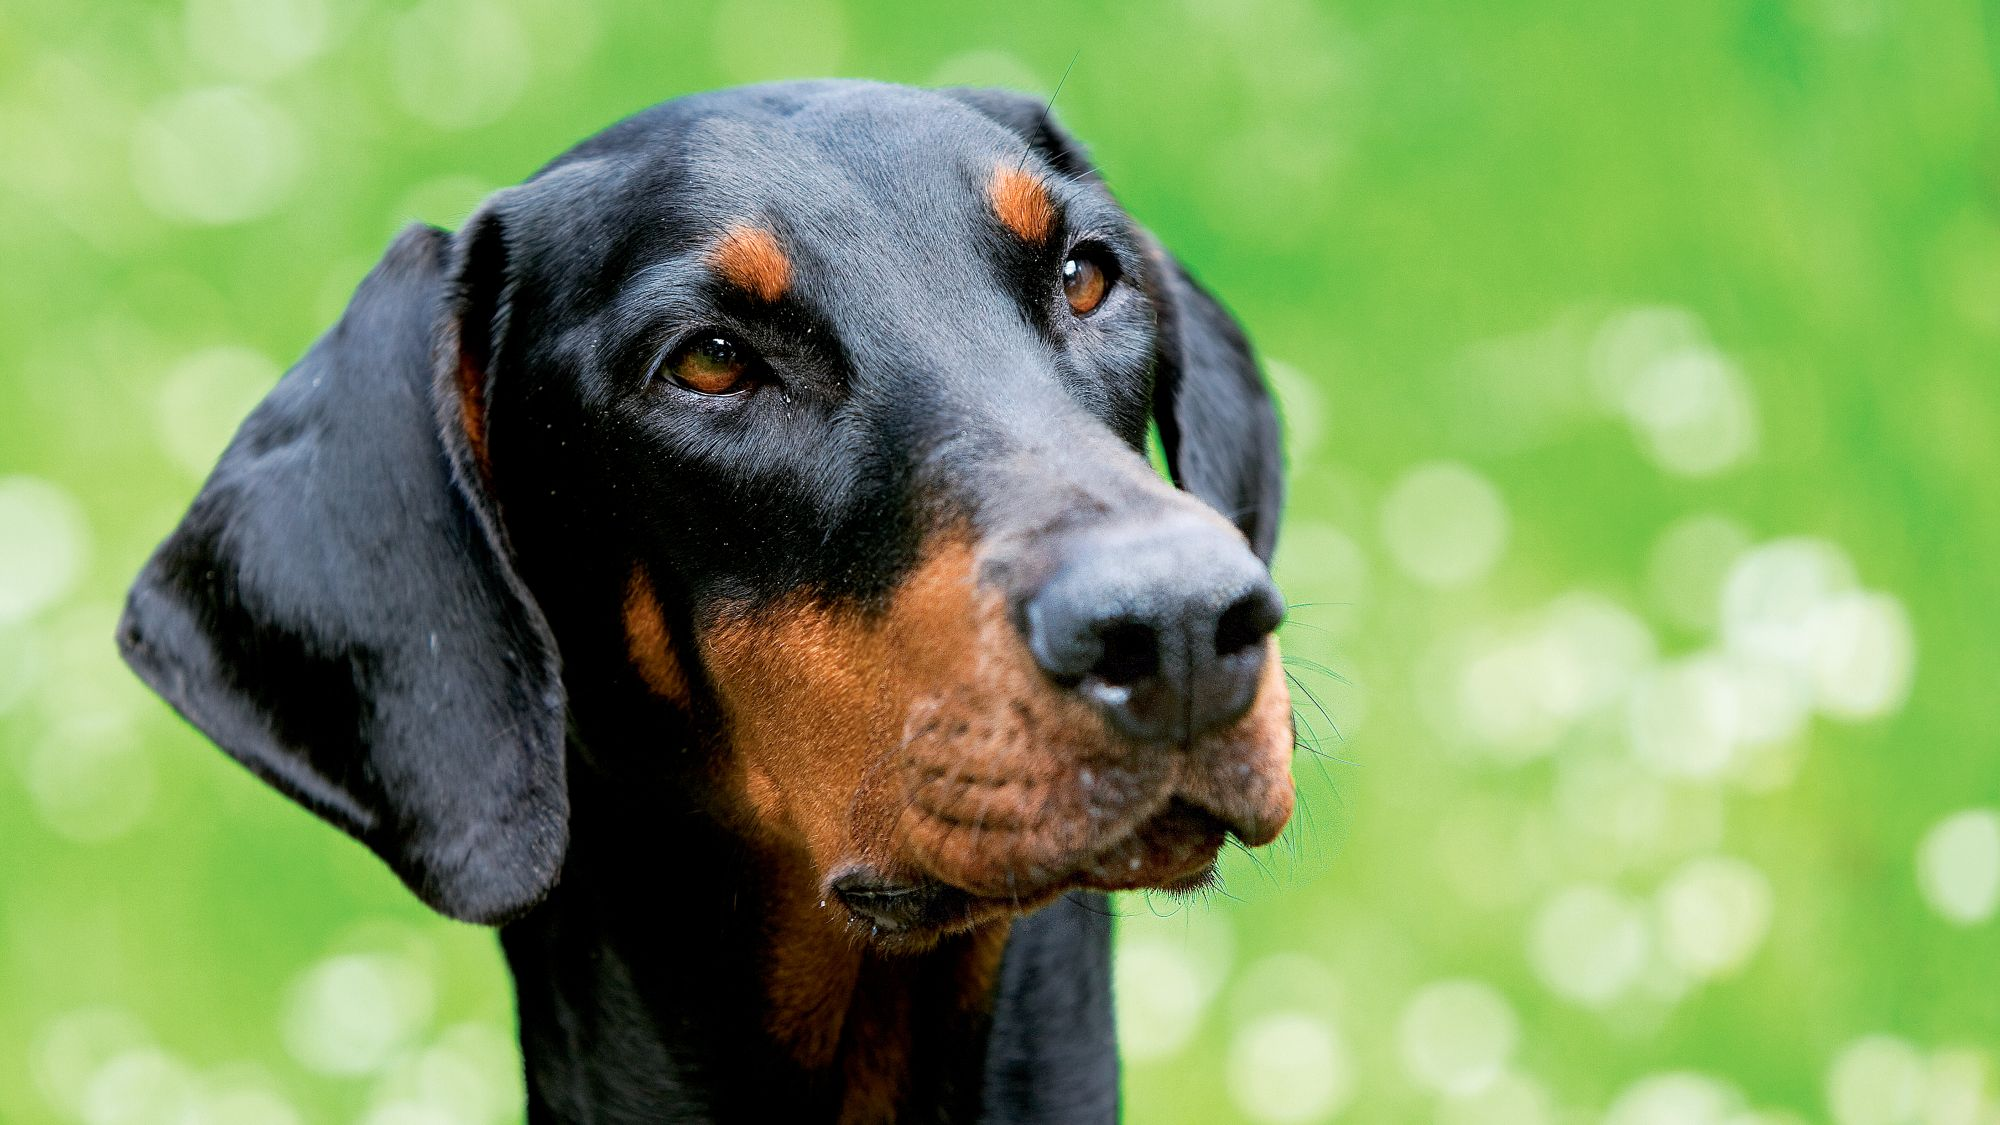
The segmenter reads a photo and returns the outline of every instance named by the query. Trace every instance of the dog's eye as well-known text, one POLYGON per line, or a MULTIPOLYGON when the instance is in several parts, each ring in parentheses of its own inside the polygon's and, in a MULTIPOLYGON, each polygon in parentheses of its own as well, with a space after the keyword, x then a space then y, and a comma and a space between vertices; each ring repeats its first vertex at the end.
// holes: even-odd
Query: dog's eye
POLYGON ((679 384, 699 393, 709 395, 728 395, 748 385, 754 366, 754 354, 745 346, 728 337, 705 332, 686 343, 669 356, 663 367, 666 373, 679 384))
POLYGON ((1100 306, 1117 277, 1116 265, 1104 248, 1086 245, 1074 249, 1061 265, 1061 277, 1065 297, 1072 312, 1079 317, 1087 315, 1100 306))

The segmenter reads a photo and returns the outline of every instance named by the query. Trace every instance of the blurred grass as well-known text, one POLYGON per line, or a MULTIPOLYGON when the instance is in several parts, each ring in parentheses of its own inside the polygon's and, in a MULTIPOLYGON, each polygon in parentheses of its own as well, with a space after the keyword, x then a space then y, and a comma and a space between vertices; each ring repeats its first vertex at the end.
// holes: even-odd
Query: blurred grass
POLYGON ((1690 1121, 2000 1121, 2000 934, 1991 899, 2000 578, 2000 150, 1989 9, 1880 0, 1714 0, 1633 8, 1567 0, 992 6, 764 0, 692 5, 246 0, 60 5, 0 1, 0 984, 0 1120, 433 1121, 507 1120, 509 996, 489 937, 427 916, 366 854, 268 792, 186 730, 118 668, 109 637, 121 591, 255 395, 311 341, 402 222, 456 223, 479 197, 616 117, 682 91, 825 72, 919 83, 993 82, 1046 91, 1077 56, 1057 106, 1129 205, 1238 311, 1274 367, 1293 433, 1293 498, 1280 564, 1314 749, 1300 753, 1303 814, 1278 849, 1229 861, 1226 891, 1193 905, 1136 896, 1122 902, 1129 1120, 1690 1121), (1662 535, 1699 515, 1711 533, 1676 555, 1662 535))

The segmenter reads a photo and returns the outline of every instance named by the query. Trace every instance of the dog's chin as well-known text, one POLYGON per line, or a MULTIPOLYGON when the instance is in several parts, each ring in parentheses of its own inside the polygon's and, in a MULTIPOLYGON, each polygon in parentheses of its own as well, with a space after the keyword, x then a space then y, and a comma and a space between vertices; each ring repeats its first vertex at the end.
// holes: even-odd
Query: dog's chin
POLYGON ((1217 856, 1232 830, 1212 813, 1176 798, 1159 813, 1115 837, 1057 864, 1011 878, 1006 893, 995 893, 991 886, 971 890, 938 876, 913 873, 889 874, 861 864, 839 871, 828 881, 827 890, 847 911, 856 928, 875 946, 892 952, 920 952, 941 939, 985 923, 1037 910, 1072 890, 1162 890, 1171 893, 1193 892, 1213 883, 1217 856))

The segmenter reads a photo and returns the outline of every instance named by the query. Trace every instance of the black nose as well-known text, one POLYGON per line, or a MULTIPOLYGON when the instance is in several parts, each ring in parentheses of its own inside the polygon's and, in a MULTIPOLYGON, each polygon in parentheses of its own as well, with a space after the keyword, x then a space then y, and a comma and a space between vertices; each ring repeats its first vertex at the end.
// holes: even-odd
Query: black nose
POLYGON ((1068 542, 1050 578, 1027 598, 1018 616, 1035 661, 1052 681, 1093 701, 1125 736, 1147 742, 1181 742, 1231 723, 1245 713, 1254 698, 1266 658, 1264 639, 1282 619, 1283 603, 1266 570, 1241 538, 1223 526, 1187 517, 1162 524, 1092 530, 1068 542))

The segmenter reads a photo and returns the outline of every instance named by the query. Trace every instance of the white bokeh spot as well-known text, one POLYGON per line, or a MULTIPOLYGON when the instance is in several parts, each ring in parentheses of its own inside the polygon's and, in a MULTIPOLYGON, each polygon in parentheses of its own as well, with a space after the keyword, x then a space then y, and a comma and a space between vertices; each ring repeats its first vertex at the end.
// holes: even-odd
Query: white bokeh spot
POLYGON ((210 1093, 205 1099, 201 1115, 195 1119, 203 1125, 304 1125, 304 1119, 297 1108, 277 1093, 263 1089, 232 1089, 210 1093))
POLYGON ((156 432, 164 449, 179 467, 198 478, 207 475, 248 413, 276 382, 281 372, 277 363, 259 352, 241 346, 223 345, 200 350, 178 361, 162 380, 155 419, 156 432))
POLYGON ((1426 586, 1443 589, 1467 586, 1485 577, 1502 558, 1509 535, 1509 517, 1503 498, 1494 484, 1467 466, 1453 462, 1437 462, 1413 468, 1395 483, 1382 504, 1381 533, 1392 557, 1409 576, 1426 586))
POLYGON ((287 1049, 308 1069, 330 1075, 370 1074, 392 1060, 429 1023, 432 1007, 432 984, 427 974, 410 959, 383 953, 359 953, 334 956, 312 966, 293 986, 282 1026, 287 1049))
POLYGON ((1927 831, 1918 846, 1916 860, 1918 887, 1928 905, 1946 920, 1967 927, 1991 920, 2000 904, 2000 812, 1988 807, 1963 810, 1945 817, 1927 831))
POLYGON ((424 1101, 392 1100, 377 1105, 361 1119, 361 1125, 473 1125, 473 1119, 454 1107, 424 1101))
POLYGON ((1816 641, 1810 672, 1817 708, 1824 716, 1856 722, 1879 718, 1898 712, 1908 697, 1914 676, 1915 640, 1908 614, 1899 599, 1883 593, 1855 592, 1833 598, 1816 608, 1809 622, 1816 641))
POLYGON ((1507 1071, 1474 1093, 1448 1096, 1439 1103, 1435 1119, 1438 1125, 1550 1125, 1555 1119, 1553 1100, 1543 1084, 1524 1075, 1507 1071))
POLYGON ((392 78, 398 102, 410 116, 441 129, 456 130, 487 124, 506 114, 524 92, 534 60, 527 35, 516 15, 505 6, 468 0, 426 0, 397 19, 392 31, 392 78))
POLYGON ((202 1119, 203 1111, 198 1080, 182 1062, 155 1046, 135 1047, 109 1058, 88 1077, 81 1099, 79 1116, 84 1125, 178 1125, 202 1119))
POLYGON ((17 624, 0 621, 0 715, 5 715, 28 697, 43 671, 42 644, 37 632, 25 624, 17 624))
POLYGON ((1824 540, 1802 536, 1771 541, 1738 557, 1724 584, 1722 599, 1722 637, 1729 648, 1748 657, 1802 672, 1811 666, 1817 638, 1813 615, 1826 603, 1858 588, 1854 566, 1842 548, 1824 540))
POLYGON ((1675 969, 1693 978, 1718 978, 1738 971, 1761 947, 1771 924, 1773 895, 1768 878, 1756 866, 1735 857, 1717 856, 1691 860, 1672 874, 1656 895, 1661 950, 1675 969))
POLYGON ((1644 910, 1627 897, 1601 885, 1583 884, 1563 889, 1544 904, 1530 924, 1528 951, 1530 963, 1549 990, 1570 1001, 1592 1007, 1608 1006, 1630 989, 1646 966, 1652 947, 1644 910))
POLYGON ((220 87, 177 94, 147 110, 133 130, 132 169, 139 196, 155 211, 171 220, 220 226, 264 217, 284 200, 299 178, 303 147, 295 124, 287 113, 261 95, 240 87, 220 87))
POLYGON ((1826 1098, 1834 1125, 1917 1125, 1926 1097, 1926 1064, 1921 1054, 1908 1042, 1892 1036, 1872 1035, 1849 1044, 1835 1056, 1827 1075, 1826 1098))
POLYGON ((1599 326, 1589 346, 1589 371, 1593 393, 1601 410, 1615 415, 1622 412, 1633 384, 1644 371, 1665 358, 1709 346, 1709 334, 1697 314, 1675 306, 1637 306, 1612 312, 1599 326))
POLYGON ((1714 778, 1731 766, 1740 722, 1738 687, 1719 660, 1694 658, 1663 666, 1645 678, 1634 693, 1628 715, 1630 743, 1637 760, 1664 776, 1689 779, 1714 778))
POLYGON ((58 836, 79 843, 102 843, 123 836, 137 826, 151 807, 156 787, 155 768, 144 746, 133 738, 122 717, 110 711, 72 717, 60 723, 29 750, 24 773, 28 791, 44 824, 58 836))
POLYGON ((1284 445, 1289 463, 1295 466, 1309 463, 1325 437, 1327 411, 1319 384, 1299 369, 1282 361, 1266 358, 1263 365, 1284 425, 1284 445))
POLYGON ((1403 1011, 1398 1026, 1398 1039, 1404 1067, 1420 1084, 1442 1093, 1464 1096, 1483 1090, 1500 1076, 1512 1056, 1519 1037, 1519 1022, 1504 996, 1488 984, 1474 980, 1446 980, 1428 985, 1417 993, 1403 1011))
POLYGON ((29 1050, 29 1065, 39 1092, 47 1103, 67 1115, 81 1115, 85 1093, 95 1073, 113 1058, 150 1045, 151 1039, 143 1023, 129 1011, 113 1007, 91 1007, 69 1011, 50 1020, 37 1031, 29 1050))
POLYGON ((524 1093, 515 1045, 506 1034, 489 1024, 467 1023, 451 1027, 424 1049, 403 1053, 375 1087, 373 1109, 362 1121, 393 1125, 494 1125, 517 1120, 524 1093))
POLYGON ((1756 450, 1758 426, 1756 404, 1748 383, 1732 361, 1716 349, 1699 317, 1687 310, 1669 306, 1642 306, 1618 311, 1605 319, 1591 343, 1590 368, 1593 391, 1603 410, 1626 419, 1642 449, 1664 472, 1696 478, 1715 475, 1742 462, 1756 450))
POLYGON ((1504 630, 1478 633, 1463 638, 1448 658, 1455 726, 1496 758, 1516 763, 1541 756, 1583 720, 1626 699, 1636 679, 1655 659, 1655 641, 1643 622, 1621 606, 1595 593, 1573 592, 1558 598, 1538 613, 1504 630))
POLYGON ((1700 1073, 1682 1071, 1651 1075, 1634 1082, 1617 1096, 1603 1119, 1603 1125, 1738 1125, 1745 1101, 1738 1090, 1724 1081, 1700 1073))
POLYGON ((1212 994, 1194 958, 1187 951, 1164 939, 1148 936, 1122 940, 1113 963, 1114 987, 1121 1054, 1130 1061, 1147 1062, 1175 1055, 1191 1040, 1212 994))
POLYGON ((1353 1097, 1355 1073, 1350 1053, 1332 1021, 1320 1015, 1301 1011, 1283 1011, 1258 1017, 1237 1033, 1230 1046, 1227 1062, 1228 1086, 1234 1102, 1248 1120, 1265 1125, 1289 1125, 1320 1120, 1338 1113, 1353 1097))
POLYGON ((219 72, 251 81, 268 80, 290 72, 320 54, 326 46, 331 22, 324 0, 188 0, 184 15, 184 35, 191 54, 219 72))
POLYGON ((68 594, 81 579, 89 558, 90 534, 83 512, 74 498, 57 484, 32 476, 0 477, 0 527, 7 531, 0 539, 0 625, 20 621, 37 613, 68 594))
POLYGON ((2000 1099, 1993 1096, 1992 1062, 1984 1051, 1974 1048, 1948 1048, 1933 1052, 1929 1058, 1925 1079, 1924 1109, 1921 1118, 1925 1125, 1991 1125, 2000 1120, 2000 1099))
POLYGON ((1659 467, 1678 476, 1711 477, 1738 464, 1754 452, 1757 440, 1756 408, 1748 384, 1733 362, 1716 352, 1703 349, 1676 353, 1647 366, 1627 387, 1623 410, 1646 451, 1659 467))
POLYGON ((1268 1012, 1281 1010, 1338 1011, 1345 1005, 1346 993, 1339 979, 1315 956, 1293 950, 1267 954, 1247 964, 1236 977, 1231 987, 1227 1008, 1234 1023, 1241 1026, 1268 1012))

